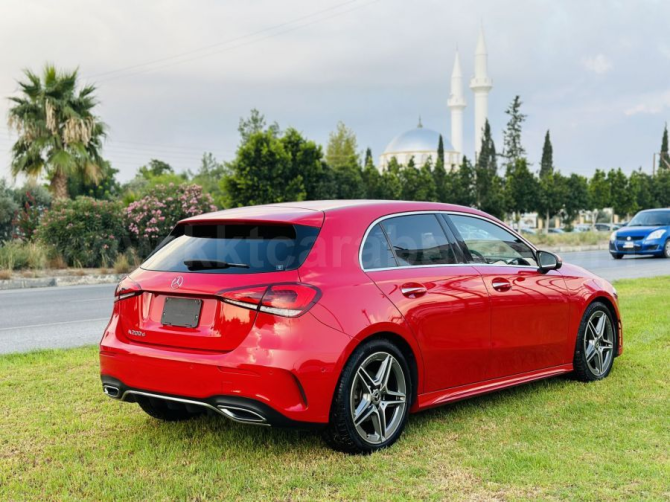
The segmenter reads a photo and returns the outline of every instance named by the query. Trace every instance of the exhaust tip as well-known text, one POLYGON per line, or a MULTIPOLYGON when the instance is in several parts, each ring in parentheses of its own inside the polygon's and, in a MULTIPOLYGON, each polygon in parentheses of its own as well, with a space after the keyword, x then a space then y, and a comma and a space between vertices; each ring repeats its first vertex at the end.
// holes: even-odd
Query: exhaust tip
POLYGON ((120 394, 120 392, 119 388, 114 386, 105 384, 104 386, 103 384, 103 390, 106 395, 112 398, 118 398, 120 394))
POLYGON ((223 405, 219 405, 218 408, 226 417, 234 421, 242 423, 253 424, 268 425, 266 418, 254 411, 248 409, 223 405))

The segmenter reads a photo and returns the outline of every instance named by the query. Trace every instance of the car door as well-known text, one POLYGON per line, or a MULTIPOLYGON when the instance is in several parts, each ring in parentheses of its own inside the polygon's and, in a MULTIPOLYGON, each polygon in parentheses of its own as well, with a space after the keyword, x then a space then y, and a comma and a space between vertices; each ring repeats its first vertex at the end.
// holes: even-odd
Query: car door
POLYGON ((443 221, 433 212, 390 217, 376 224, 369 232, 363 247, 363 268, 380 289, 395 305, 413 330, 422 352, 425 370, 423 391, 428 392, 485 380, 488 369, 490 345, 490 308, 488 294, 481 276, 474 266, 463 263, 461 251, 455 241, 447 236, 449 231, 443 221))
POLYGON ((521 238, 494 222, 484 218, 460 214, 444 215, 458 240, 462 242, 470 261, 482 276, 491 299, 491 337, 492 347, 488 378, 497 378, 565 364, 565 352, 569 331, 569 297, 564 279, 558 271, 539 272, 534 251, 521 238))

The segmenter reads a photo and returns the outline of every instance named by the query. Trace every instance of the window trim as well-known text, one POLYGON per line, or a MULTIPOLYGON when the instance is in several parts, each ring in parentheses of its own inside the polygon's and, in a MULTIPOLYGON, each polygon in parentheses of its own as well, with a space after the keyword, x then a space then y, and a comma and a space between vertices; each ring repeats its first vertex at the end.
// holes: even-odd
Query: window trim
MULTIPOLYGON (((385 215, 374 220, 367 228, 363 236, 359 249, 359 265, 364 272, 370 272, 396 270, 443 267, 486 266, 507 267, 531 269, 537 270, 538 266, 526 265, 492 264, 474 263, 439 264, 419 265, 399 265, 394 267, 374 268, 370 269, 363 266, 362 255, 363 247, 372 228, 377 224, 391 218, 402 216, 429 214, 437 215, 438 214, 467 216, 483 220, 493 224, 508 232, 510 232, 528 246, 536 257, 538 249, 514 230, 486 217, 466 212, 450 210, 420 210, 416 211, 407 211, 385 215)), ((392 252, 394 252, 390 242, 389 242, 392 252)))

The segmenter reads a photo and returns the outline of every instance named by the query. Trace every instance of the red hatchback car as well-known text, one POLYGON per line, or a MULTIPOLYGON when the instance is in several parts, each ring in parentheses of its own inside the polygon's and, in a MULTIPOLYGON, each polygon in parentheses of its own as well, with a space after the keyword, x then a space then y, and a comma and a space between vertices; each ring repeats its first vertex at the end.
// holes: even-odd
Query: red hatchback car
POLYGON ((403 432, 409 413, 527 382, 571 372, 582 381, 600 380, 609 374, 615 357, 622 353, 622 330, 615 289, 606 281, 578 267, 565 264, 554 254, 540 251, 497 219, 471 208, 435 203, 375 201, 312 201, 241 208, 207 214, 183 220, 140 267, 118 285, 112 317, 100 343, 102 389, 111 398, 136 403, 151 416, 163 420, 184 420, 209 411, 243 423, 297 427, 322 426, 329 445, 346 452, 370 452, 393 444, 403 432))

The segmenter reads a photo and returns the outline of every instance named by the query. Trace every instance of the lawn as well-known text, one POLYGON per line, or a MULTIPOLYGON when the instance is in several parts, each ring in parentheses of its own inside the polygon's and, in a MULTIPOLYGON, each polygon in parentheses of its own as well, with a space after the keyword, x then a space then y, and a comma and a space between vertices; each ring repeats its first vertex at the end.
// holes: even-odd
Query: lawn
POLYGON ((578 499, 591 500, 636 499, 667 500, 670 496, 670 391, 670 278, 618 281, 626 338, 624 355, 617 359, 609 379, 588 385, 565 378, 556 378, 411 416, 405 436, 391 449, 365 457, 348 456, 329 450, 316 434, 239 425, 211 416, 184 423, 164 424, 149 418, 135 405, 112 401, 100 392, 96 348, 38 352, 0 357, 0 500, 39 499, 182 499, 199 500, 217 498, 256 499, 417 499, 578 499))

